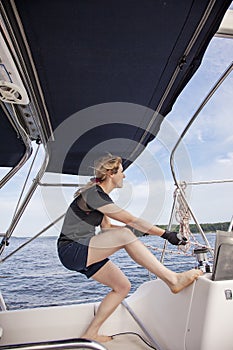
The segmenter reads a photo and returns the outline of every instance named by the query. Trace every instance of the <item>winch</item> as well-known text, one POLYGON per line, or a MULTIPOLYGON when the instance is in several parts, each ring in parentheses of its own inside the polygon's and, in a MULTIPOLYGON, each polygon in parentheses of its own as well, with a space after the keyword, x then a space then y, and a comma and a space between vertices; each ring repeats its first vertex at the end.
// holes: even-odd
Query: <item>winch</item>
POLYGON ((211 266, 208 261, 207 255, 208 251, 208 248, 204 247, 200 248, 195 248, 193 252, 195 256, 196 254, 197 264, 196 268, 202 270, 202 271, 207 273, 212 272, 212 270, 211 266))

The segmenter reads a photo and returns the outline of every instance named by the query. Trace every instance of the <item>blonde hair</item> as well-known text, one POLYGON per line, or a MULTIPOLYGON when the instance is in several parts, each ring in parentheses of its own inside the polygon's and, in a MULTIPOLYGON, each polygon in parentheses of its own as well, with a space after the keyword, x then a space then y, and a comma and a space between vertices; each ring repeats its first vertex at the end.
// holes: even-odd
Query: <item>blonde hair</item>
POLYGON ((89 182, 83 187, 79 189, 75 192, 74 197, 75 198, 80 194, 89 188, 97 184, 102 182, 107 178, 107 174, 110 172, 112 174, 116 174, 118 171, 120 164, 122 164, 122 160, 121 157, 112 155, 113 154, 107 154, 94 162, 94 178, 91 178, 89 182))

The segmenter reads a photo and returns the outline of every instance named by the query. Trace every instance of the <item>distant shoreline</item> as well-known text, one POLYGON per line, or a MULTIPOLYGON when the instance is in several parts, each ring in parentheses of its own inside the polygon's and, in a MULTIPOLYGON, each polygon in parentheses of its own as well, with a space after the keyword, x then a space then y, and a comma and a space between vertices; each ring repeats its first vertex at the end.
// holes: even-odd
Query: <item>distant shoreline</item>
MULTIPOLYGON (((206 223, 200 224, 200 225, 205 233, 207 234, 216 232, 217 230, 224 231, 228 231, 228 227, 229 229, 230 222, 219 222, 217 223, 206 223)), ((190 231, 194 234, 198 233, 197 230, 197 228, 195 224, 190 224, 189 227, 190 227, 190 231)), ((58 238, 58 235, 42 235, 39 237, 54 238, 58 238)), ((12 237, 19 238, 29 238, 33 236, 16 235, 18 236, 14 236, 12 237)), ((179 231, 179 225, 173 225, 172 228, 173 231, 179 231)), ((143 234, 142 232, 135 230, 134 231, 137 236, 142 236, 143 234)), ((163 229, 167 229, 167 225, 156 225, 159 227, 163 229)))
MULTIPOLYGON (((201 227, 205 233, 212 233, 217 231, 218 230, 223 231, 227 231, 229 227, 230 223, 231 222, 219 222, 217 223, 206 223, 200 224, 201 227)), ((191 224, 189 225, 191 233, 197 233, 197 228, 196 224, 191 224)), ((173 225, 172 228, 172 230, 177 231, 179 230, 179 225, 173 225)), ((164 225, 157 225, 160 227, 164 229, 167 227, 164 225)))

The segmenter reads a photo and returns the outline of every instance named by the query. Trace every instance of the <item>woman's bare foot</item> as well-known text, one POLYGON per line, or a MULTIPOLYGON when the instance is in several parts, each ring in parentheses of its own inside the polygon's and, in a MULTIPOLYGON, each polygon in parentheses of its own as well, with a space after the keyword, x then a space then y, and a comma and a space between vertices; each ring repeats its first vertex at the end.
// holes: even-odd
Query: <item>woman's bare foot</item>
POLYGON ((196 269, 194 269, 180 273, 177 273, 176 276, 176 281, 175 281, 169 285, 170 288, 173 293, 177 293, 179 292, 194 282, 199 276, 203 274, 204 273, 200 270, 196 269))
POLYGON ((96 334, 98 335, 91 335, 85 334, 80 338, 89 339, 87 340, 92 340, 102 343, 108 342, 112 340, 113 338, 110 336, 100 335, 96 334))

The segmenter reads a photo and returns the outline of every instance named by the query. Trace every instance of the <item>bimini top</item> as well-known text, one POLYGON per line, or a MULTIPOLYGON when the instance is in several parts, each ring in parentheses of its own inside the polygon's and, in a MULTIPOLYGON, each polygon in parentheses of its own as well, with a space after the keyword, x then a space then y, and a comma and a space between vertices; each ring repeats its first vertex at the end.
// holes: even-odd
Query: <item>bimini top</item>
MULTIPOLYGON (((22 140, 6 117, 16 113, 21 124, 26 131, 30 139, 41 139, 51 153, 47 171, 87 175, 92 172, 90 165, 92 160, 103 153, 109 152, 122 156, 126 168, 142 152, 144 148, 156 135, 163 119, 171 109, 177 97, 197 69, 209 42, 217 30, 224 15, 231 2, 224 0, 181 0, 177 1, 127 0, 43 0, 39 1, 25 0, 2 0, 1 5, 2 24, 1 34, 6 43, 20 77, 22 86, 18 93, 16 84, 16 98, 20 96, 13 109, 6 100, 2 105, 0 113, 0 136, 3 149, 0 156, 0 166, 14 166, 22 156, 25 147, 22 140), (28 99, 24 104, 21 93, 25 89, 28 99)), ((6 59, 1 66, 2 71, 1 80, 8 80, 12 85, 16 83, 9 71, 6 59)))

